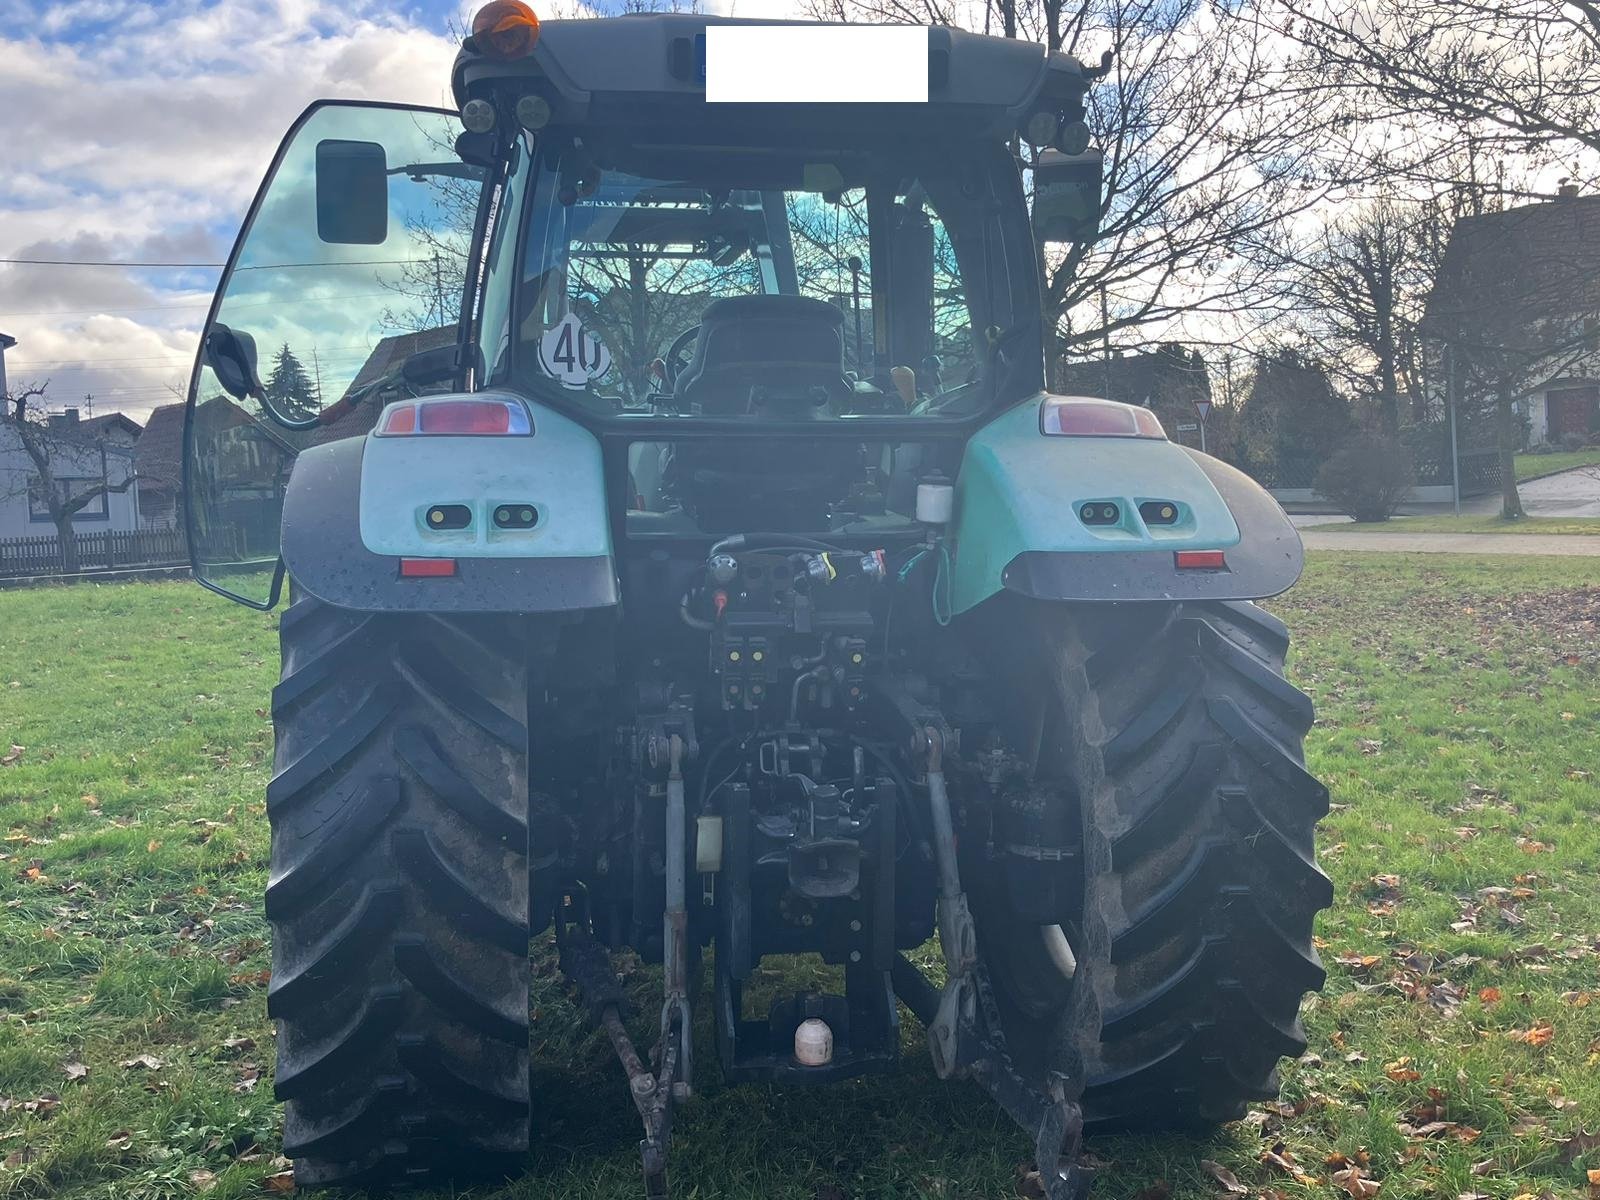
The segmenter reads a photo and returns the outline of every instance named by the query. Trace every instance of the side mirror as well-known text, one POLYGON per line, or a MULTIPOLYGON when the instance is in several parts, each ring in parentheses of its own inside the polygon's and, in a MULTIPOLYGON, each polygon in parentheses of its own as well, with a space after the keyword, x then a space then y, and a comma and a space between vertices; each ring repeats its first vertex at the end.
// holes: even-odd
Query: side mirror
POLYGON ((1077 155, 1069 155, 1053 150, 1042 151, 1036 159, 1033 169, 1033 199, 1032 218, 1036 238, 1042 243, 1079 243, 1093 241, 1098 234, 1102 191, 1103 158, 1099 150, 1093 149, 1077 155))
POLYGON ((318 238, 327 243, 371 245, 380 244, 387 239, 389 210, 387 161, 384 147, 378 143, 327 139, 316 146, 315 181, 318 238))
POLYGON ((210 366, 224 390, 238 400, 261 396, 264 390, 258 374, 256 345, 252 336, 241 330, 235 330, 220 322, 212 325, 206 333, 203 345, 205 361, 210 366))

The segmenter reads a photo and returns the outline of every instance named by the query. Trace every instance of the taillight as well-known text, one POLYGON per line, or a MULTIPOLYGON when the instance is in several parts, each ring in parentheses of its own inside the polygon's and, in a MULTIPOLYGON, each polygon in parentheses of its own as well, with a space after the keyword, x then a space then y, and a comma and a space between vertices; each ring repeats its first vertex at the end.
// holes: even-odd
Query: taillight
POLYGON ((1040 423, 1042 434, 1052 436, 1097 437, 1118 437, 1166 440, 1166 435, 1157 416, 1149 409, 1107 400, 1075 397, 1048 397, 1041 406, 1040 423))
POLYGON ((439 398, 398 402, 387 407, 375 435, 382 436, 527 436, 532 434, 531 422, 525 408, 515 400, 468 398, 439 398))
POLYGON ((1175 567, 1180 570, 1227 570, 1224 550, 1180 550, 1175 552, 1175 567))

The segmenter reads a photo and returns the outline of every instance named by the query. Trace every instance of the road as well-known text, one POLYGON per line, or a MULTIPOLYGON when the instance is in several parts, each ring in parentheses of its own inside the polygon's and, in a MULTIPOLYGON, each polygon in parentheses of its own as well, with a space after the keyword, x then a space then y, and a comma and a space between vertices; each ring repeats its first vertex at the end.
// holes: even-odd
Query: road
POLYGON ((1493 555, 1547 555, 1600 557, 1600 536, 1545 534, 1483 534, 1376 532, 1318 532, 1313 528, 1302 528, 1301 539, 1308 550, 1409 553, 1451 553, 1493 555))

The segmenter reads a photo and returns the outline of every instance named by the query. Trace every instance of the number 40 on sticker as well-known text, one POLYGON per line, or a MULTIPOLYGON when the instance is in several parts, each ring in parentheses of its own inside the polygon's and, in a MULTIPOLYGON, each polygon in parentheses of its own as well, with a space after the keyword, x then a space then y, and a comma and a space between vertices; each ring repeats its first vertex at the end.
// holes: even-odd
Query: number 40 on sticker
POLYGON ((611 354, 596 334, 585 330, 577 314, 569 313, 549 328, 540 340, 539 351, 540 362, 545 372, 567 387, 577 389, 585 387, 589 381, 603 376, 611 367, 611 354))

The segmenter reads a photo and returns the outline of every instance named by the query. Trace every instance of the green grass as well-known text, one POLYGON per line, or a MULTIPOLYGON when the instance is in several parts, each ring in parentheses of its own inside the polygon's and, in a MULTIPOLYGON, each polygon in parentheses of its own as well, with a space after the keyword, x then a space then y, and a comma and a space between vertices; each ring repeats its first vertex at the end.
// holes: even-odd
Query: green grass
MULTIPOLYGON (((1260 1196, 1336 1198, 1328 1156, 1366 1154, 1387 1198, 1579 1196, 1600 1151, 1564 1159, 1563 1142, 1600 1122, 1600 823, 1594 819, 1600 770, 1600 591, 1583 561, 1314 554, 1304 583, 1273 605, 1298 635, 1291 671, 1320 705, 1309 762, 1334 791, 1320 851, 1338 898, 1318 930, 1330 984, 1305 1010, 1311 1057, 1285 1066, 1285 1103, 1210 1138, 1095 1138, 1092 1152, 1111 1162, 1097 1194, 1122 1200, 1165 1178, 1179 1198, 1221 1195, 1197 1163, 1218 1160, 1260 1196), (1280 1142, 1316 1183, 1299 1183, 1257 1159, 1280 1142), (1436 1110, 1451 1124, 1430 1138, 1407 1135, 1436 1110)), ((0 1194, 3 1198, 260 1197, 279 1147, 280 1115, 271 1100, 272 1034, 264 1013, 266 828, 261 805, 271 746, 265 707, 275 669, 274 618, 229 605, 189 584, 158 583, 0 593, 0 757, 25 746, 0 777, 0 1194), (160 1068, 119 1066, 144 1054, 160 1068)), ((704 1044, 701 1096, 678 1116, 672 1175, 680 1198, 1010 1198, 1029 1143, 973 1085, 936 1082, 914 1021, 907 1016, 905 1073, 814 1092, 722 1087, 704 1044)), ((539 1131, 527 1178, 473 1195, 498 1199, 634 1197, 637 1126, 605 1042, 583 1030, 540 952, 533 1027, 539 1131)), ((634 968, 630 985, 646 1000, 657 976, 634 968)))
POLYGON ((1600 447, 1589 447, 1578 451, 1543 454, 1519 454, 1514 456, 1514 468, 1516 477, 1520 481, 1576 467, 1600 465, 1600 447))
POLYGON ((1440 514, 1408 517, 1396 517, 1384 522, 1344 522, 1310 527, 1319 533, 1364 532, 1421 533, 1522 533, 1600 536, 1600 518, 1555 518, 1531 516, 1508 522, 1497 515, 1462 515, 1440 514))

